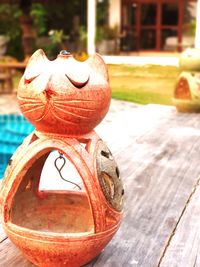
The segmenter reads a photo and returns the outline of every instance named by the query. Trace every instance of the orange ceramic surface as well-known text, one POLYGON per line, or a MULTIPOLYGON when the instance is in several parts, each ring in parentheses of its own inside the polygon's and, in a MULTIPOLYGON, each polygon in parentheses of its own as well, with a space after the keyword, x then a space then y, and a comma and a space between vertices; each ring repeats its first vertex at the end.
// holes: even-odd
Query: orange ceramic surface
POLYGON ((77 135, 84 134, 90 131, 103 119, 109 108, 111 94, 108 79, 107 69, 100 56, 96 54, 84 62, 78 62, 69 54, 59 54, 56 60, 49 61, 42 50, 37 50, 30 59, 27 67, 19 85, 18 92, 18 96, 20 107, 22 112, 27 118, 39 131, 56 133, 77 135))
MULTIPOLYGON (((50 62, 44 57, 44 53, 40 50, 34 54, 20 83, 18 95, 22 111, 27 118, 36 126, 36 131, 26 138, 13 156, 6 171, 1 190, 1 213, 3 226, 6 232, 15 245, 21 249, 26 258, 37 266, 52 267, 66 266, 77 267, 87 263, 97 256, 111 239, 119 227, 122 218, 123 198, 124 191, 119 176, 119 170, 111 153, 105 144, 92 129, 104 116, 108 108, 110 100, 107 72, 104 64, 100 56, 95 56, 89 59, 84 63, 75 62, 70 55, 60 55, 54 62, 50 62), (51 153, 58 150, 60 156, 55 160, 53 168, 62 169, 65 161, 64 157, 69 160, 78 172, 83 183, 83 187, 75 186, 74 190, 39 190, 39 185, 45 163, 51 153), (54 106, 58 98, 61 102, 59 108, 54 106), (56 165, 57 160, 61 162, 60 168, 56 165), (75 74, 76 70, 81 70, 79 75, 75 74)), ((64 181, 75 185, 74 177, 70 177, 64 181)))

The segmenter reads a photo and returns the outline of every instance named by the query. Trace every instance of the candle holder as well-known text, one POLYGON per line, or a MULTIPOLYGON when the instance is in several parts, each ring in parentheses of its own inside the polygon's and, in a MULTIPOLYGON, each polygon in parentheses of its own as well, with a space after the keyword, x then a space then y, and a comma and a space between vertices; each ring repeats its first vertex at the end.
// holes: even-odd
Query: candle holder
POLYGON ((122 218, 123 200, 124 191, 119 175, 119 170, 109 149, 93 129, 105 116, 109 107, 111 95, 106 67, 101 57, 96 54, 84 62, 77 62, 68 51, 61 51, 56 60, 49 61, 42 50, 38 50, 31 56, 24 74, 19 84, 18 93, 19 104, 22 112, 29 121, 35 126, 36 130, 27 137, 10 160, 3 181, 0 195, 2 224, 9 238, 23 253, 25 257, 37 266, 55 267, 62 266, 80 266, 90 261, 99 254, 111 239, 118 229, 122 218))
POLYGON ((175 105, 177 110, 180 112, 200 112, 200 49, 190 48, 191 49, 187 49, 180 55, 179 64, 179 65, 181 72, 177 80, 174 90, 174 95, 172 99, 173 104, 175 105))

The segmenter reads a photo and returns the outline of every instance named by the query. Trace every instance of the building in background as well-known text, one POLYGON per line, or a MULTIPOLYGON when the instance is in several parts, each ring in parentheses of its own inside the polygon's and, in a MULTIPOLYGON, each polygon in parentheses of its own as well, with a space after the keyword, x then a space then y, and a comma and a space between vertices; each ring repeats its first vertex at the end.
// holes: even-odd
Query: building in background
POLYGON ((53 59, 60 49, 66 49, 72 52, 78 53, 83 51, 92 54, 96 51, 102 54, 123 54, 141 51, 180 51, 188 47, 192 47, 194 44, 197 0, 80 0, 61 0, 57 1, 51 0, 0 0, 0 34, 9 39, 7 53, 20 60, 29 55, 37 48, 42 47, 53 59), (30 36, 34 44, 30 46, 30 36))
POLYGON ((109 0, 109 14, 108 23, 110 28, 117 27, 118 29, 118 43, 120 52, 149 51, 181 51, 181 50, 194 45, 194 44, 196 10, 197 0, 109 0))

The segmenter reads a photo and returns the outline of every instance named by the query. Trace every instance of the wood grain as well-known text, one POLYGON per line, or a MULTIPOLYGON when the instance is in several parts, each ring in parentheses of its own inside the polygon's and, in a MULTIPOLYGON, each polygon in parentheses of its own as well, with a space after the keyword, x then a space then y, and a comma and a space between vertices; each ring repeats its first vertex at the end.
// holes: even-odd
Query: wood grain
POLYGON ((2 243, 0 243, 0 266, 3 267, 28 267, 35 266, 33 265, 25 259, 21 252, 13 245, 9 239, 7 239, 2 243))
POLYGON ((200 266, 200 223, 199 225, 200 217, 200 178, 196 185, 195 185, 186 205, 179 222, 175 228, 165 252, 162 257, 160 263, 159 267, 166 267, 171 266, 175 267, 182 266, 191 266, 196 267, 200 266))
POLYGON ((1 224, 0 222, 0 243, 2 243, 7 237, 6 233, 5 233, 1 224))
MULTIPOLYGON (((157 266, 164 267, 189 267, 200 266, 200 256, 198 256, 200 241, 200 231, 198 226, 200 210, 200 187, 199 183, 200 171, 199 157, 200 153, 200 120, 198 114, 177 113, 175 108, 156 105, 149 105, 143 107, 122 109, 117 113, 110 113, 101 125, 97 127, 97 131, 113 153, 118 164, 125 190, 125 209, 123 222, 118 232, 100 256, 85 266, 106 267, 153 267, 157 266)), ((1 244, 0 255, 0 266, 33 266, 28 264, 7 239, 1 244), (16 260, 16 264, 12 265, 16 260)))
MULTIPOLYGON (((115 134, 115 143, 117 147, 114 154, 120 168, 124 184, 126 197, 124 221, 118 233, 93 266, 104 266, 108 267, 113 266, 157 266, 170 236, 174 229, 184 208, 192 189, 198 178, 200 171, 198 160, 200 140, 199 122, 197 114, 178 114, 172 107, 149 106, 133 115, 133 124, 130 123, 130 114, 126 111, 118 122, 120 133, 118 141, 115 134), (134 115, 141 115, 136 121, 134 115), (127 127, 125 127, 125 121, 127 121, 127 127), (120 150, 120 145, 123 145, 120 150)), ((103 139, 114 148, 113 140, 113 136, 117 129, 112 125, 111 130, 113 134, 109 141, 104 135, 103 139)))

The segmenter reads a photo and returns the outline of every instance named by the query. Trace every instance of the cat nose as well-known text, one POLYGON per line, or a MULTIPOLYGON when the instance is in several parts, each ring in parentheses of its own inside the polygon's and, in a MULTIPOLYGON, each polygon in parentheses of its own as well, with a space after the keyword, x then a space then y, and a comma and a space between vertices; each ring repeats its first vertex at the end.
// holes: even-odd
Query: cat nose
POLYGON ((43 93, 48 97, 46 98, 50 98, 54 95, 56 95, 56 93, 52 86, 52 75, 50 75, 50 78, 49 76, 46 82, 46 84, 44 88, 43 93))
POLYGON ((43 90, 47 93, 50 94, 52 94, 53 90, 51 88, 47 87, 43 90))
POLYGON ((49 99, 53 96, 57 95, 55 91, 50 88, 45 88, 45 90, 43 91, 45 94, 47 98, 48 99, 49 99))

